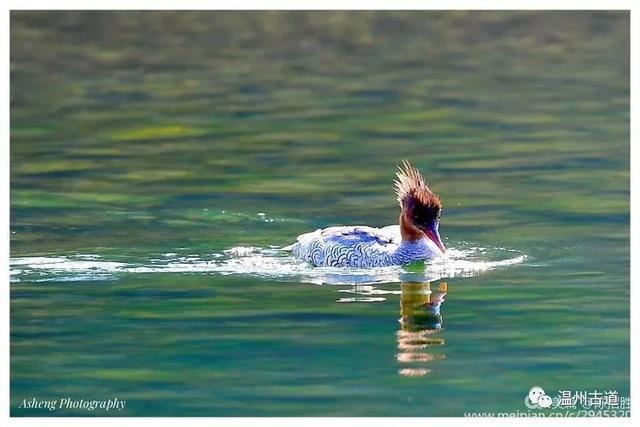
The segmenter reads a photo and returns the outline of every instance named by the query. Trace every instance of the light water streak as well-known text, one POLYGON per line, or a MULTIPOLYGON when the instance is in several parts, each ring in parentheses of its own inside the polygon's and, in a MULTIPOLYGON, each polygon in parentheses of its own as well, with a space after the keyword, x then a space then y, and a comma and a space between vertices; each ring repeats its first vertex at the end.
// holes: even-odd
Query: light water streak
POLYGON ((234 247, 220 253, 208 254, 188 254, 176 252, 168 252, 151 257, 146 262, 133 262, 110 260, 99 254, 82 254, 12 258, 10 262, 10 283, 34 282, 97 281, 116 280, 124 275, 168 273, 238 275, 274 280, 319 284, 370 284, 409 281, 429 281, 445 278, 474 276, 482 272, 521 263, 526 259, 526 255, 502 248, 488 250, 484 248, 449 249, 447 258, 403 266, 362 268, 314 267, 280 250, 254 247, 234 247))

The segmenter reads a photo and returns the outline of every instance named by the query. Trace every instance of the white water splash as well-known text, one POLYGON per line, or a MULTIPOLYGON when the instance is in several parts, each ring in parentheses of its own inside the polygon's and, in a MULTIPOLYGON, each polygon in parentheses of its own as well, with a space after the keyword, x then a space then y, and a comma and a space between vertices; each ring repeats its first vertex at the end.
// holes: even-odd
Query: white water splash
POLYGON ((104 260, 100 254, 79 254, 67 256, 13 258, 10 262, 10 279, 11 283, 30 282, 51 282, 115 280, 125 274, 188 273, 231 275, 240 275, 275 280, 319 284, 370 284, 409 281, 429 281, 444 278, 473 276, 485 271, 520 263, 526 259, 526 255, 518 254, 502 248, 498 251, 504 258, 497 260, 481 260, 489 251, 484 248, 450 249, 446 258, 408 266, 398 266, 367 268, 314 267, 293 257, 281 250, 252 247, 234 247, 221 253, 203 255, 166 252, 143 263, 104 260))

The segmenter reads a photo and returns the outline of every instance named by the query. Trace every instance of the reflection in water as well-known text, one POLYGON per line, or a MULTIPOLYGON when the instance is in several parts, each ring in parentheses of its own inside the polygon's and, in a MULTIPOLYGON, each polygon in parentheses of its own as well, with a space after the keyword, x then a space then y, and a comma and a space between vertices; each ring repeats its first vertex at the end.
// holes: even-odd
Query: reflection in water
POLYGON ((446 358, 442 352, 434 352, 434 349, 444 345, 445 341, 442 332, 443 319, 440 309, 447 291, 447 285, 444 281, 439 284, 437 292, 431 291, 431 282, 402 282, 401 287, 401 296, 400 300, 401 314, 399 321, 401 326, 397 334, 398 349, 397 360, 400 364, 409 366, 399 369, 399 374, 405 376, 424 376, 432 370, 424 368, 429 362, 446 358))
POLYGON ((352 288, 338 290, 339 293, 353 294, 353 296, 347 297, 341 297, 336 301, 340 303, 362 303, 381 302, 387 299, 381 295, 396 294, 394 295, 400 294, 400 291, 394 290, 386 290, 377 288, 372 285, 363 285, 355 283, 352 288))

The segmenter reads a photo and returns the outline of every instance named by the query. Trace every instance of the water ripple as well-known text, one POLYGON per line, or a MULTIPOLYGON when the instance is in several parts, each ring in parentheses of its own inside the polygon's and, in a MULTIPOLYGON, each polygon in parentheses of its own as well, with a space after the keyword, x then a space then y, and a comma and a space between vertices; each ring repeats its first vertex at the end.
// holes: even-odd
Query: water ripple
POLYGON ((32 282, 91 281, 114 280, 126 274, 153 273, 197 273, 227 275, 241 275, 266 279, 317 284, 372 284, 405 281, 427 281, 455 277, 470 277, 489 270, 521 263, 526 259, 526 255, 504 248, 486 248, 470 246, 462 249, 449 249, 447 258, 403 266, 365 268, 314 267, 278 249, 253 247, 235 247, 215 254, 181 254, 177 252, 168 252, 152 257, 146 263, 109 260, 98 254, 84 254, 11 258, 10 264, 10 283, 32 282))

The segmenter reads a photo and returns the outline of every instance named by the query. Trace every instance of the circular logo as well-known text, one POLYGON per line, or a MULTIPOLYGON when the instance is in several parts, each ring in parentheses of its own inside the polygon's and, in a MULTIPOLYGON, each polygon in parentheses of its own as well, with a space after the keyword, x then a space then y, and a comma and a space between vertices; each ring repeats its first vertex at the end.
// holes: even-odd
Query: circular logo
POLYGON ((550 408, 552 404, 552 399, 550 396, 546 395, 543 395, 539 397, 538 402, 538 406, 541 408, 550 408))
POLYGON ((552 398, 546 394, 542 388, 538 386, 535 386, 530 389, 528 393, 524 399, 525 406, 530 409, 550 408, 552 404, 552 398))

